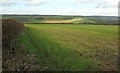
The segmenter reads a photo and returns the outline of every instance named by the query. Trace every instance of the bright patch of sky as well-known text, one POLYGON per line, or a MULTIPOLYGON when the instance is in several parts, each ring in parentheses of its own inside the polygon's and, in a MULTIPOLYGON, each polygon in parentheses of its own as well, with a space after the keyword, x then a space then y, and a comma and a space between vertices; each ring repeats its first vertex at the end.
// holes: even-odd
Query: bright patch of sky
POLYGON ((89 15, 93 15, 110 16, 118 16, 118 4, 119 0, 0 0, 0 14, 32 14, 49 15, 85 15, 85 16, 89 15))

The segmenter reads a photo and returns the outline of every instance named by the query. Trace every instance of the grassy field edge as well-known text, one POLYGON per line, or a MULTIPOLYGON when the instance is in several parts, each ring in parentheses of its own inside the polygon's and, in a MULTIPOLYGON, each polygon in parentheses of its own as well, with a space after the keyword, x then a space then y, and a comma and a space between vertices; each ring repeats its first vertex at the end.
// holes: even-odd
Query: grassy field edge
POLYGON ((22 42, 20 43, 25 42, 24 45, 25 43, 28 47, 29 46, 26 50, 26 51, 28 54, 32 54, 36 55, 36 56, 38 59, 39 65, 41 65, 41 70, 51 70, 55 71, 53 70, 59 71, 63 70, 64 71, 85 71, 98 70, 101 68, 99 67, 98 66, 99 63, 92 60, 93 59, 88 59, 83 57, 79 57, 79 55, 74 52, 72 52, 74 51, 69 49, 65 46, 60 46, 62 45, 58 43, 53 41, 50 39, 44 36, 47 36, 43 33, 38 32, 32 28, 28 27, 30 26, 25 26, 27 27, 26 33, 25 31, 24 36, 21 36, 21 38, 22 42))

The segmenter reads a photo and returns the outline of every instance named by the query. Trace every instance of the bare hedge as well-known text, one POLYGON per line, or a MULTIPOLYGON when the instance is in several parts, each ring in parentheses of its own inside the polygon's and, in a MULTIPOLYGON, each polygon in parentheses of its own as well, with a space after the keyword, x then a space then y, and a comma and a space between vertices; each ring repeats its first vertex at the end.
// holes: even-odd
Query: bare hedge
POLYGON ((20 33, 24 26, 25 25, 21 22, 17 21, 13 19, 2 19, 2 46, 4 47, 5 45, 5 47, 9 45, 12 40, 19 34, 17 33, 20 33))

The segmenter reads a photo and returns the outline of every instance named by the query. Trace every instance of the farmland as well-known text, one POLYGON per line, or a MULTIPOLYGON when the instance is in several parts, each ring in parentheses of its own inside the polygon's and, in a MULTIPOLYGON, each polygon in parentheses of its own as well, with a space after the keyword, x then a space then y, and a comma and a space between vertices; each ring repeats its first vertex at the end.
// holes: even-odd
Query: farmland
POLYGON ((96 25, 101 24, 99 25, 103 24, 110 25, 114 25, 118 24, 118 17, 112 16, 71 16, 57 15, 3 15, 3 19, 8 19, 6 18, 11 19, 15 19, 25 23, 64 23, 68 24, 66 23, 81 24, 98 24, 96 25))
POLYGON ((40 69, 43 70, 62 71, 60 70, 69 71, 91 71, 104 70, 102 71, 111 70, 117 70, 117 66, 118 50, 118 28, 117 26, 109 25, 76 25, 68 24, 64 25, 54 24, 44 24, 46 25, 40 24, 25 24, 25 27, 28 29, 24 33, 19 39, 19 43, 20 43, 24 44, 27 54, 34 55, 37 57, 37 61, 40 66, 40 69))
POLYGON ((2 36, 3 42, 2 40, 3 50, 3 63, 2 68, 3 66, 3 71, 117 71, 118 69, 118 28, 117 17, 112 16, 114 17, 100 16, 102 17, 96 16, 64 16, 34 15, 3 15, 3 23, 2 28, 3 26, 2 36))

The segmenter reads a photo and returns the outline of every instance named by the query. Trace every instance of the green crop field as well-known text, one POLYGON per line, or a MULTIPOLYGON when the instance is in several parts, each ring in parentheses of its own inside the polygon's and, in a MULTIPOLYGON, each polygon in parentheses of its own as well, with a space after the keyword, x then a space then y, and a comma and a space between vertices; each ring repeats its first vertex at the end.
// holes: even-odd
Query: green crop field
POLYGON ((35 55, 37 58, 37 63, 39 63, 40 67, 39 69, 42 70, 49 71, 47 70, 58 71, 89 71, 108 70, 119 70, 117 69, 118 49, 118 26, 116 25, 82 25, 64 24, 58 25, 60 24, 25 24, 26 29, 24 33, 20 36, 19 40, 19 44, 23 44, 24 47, 20 49, 24 49, 27 54, 35 55))

